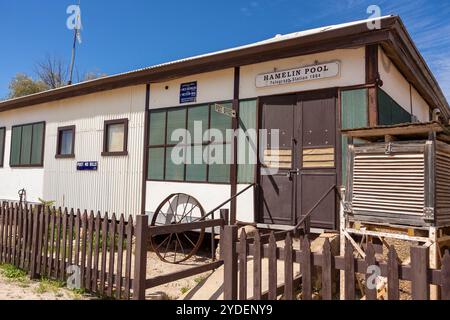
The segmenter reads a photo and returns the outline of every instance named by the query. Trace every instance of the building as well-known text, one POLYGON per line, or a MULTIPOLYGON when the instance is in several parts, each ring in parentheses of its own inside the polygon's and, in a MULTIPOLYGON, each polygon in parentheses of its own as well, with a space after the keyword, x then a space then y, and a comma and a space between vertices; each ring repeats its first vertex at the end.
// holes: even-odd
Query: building
MULTIPOLYGON (((345 144, 339 130, 353 128, 430 120, 435 109, 447 123, 450 116, 449 106, 434 77, 412 41, 399 17, 388 16, 377 19, 360 21, 283 35, 249 45, 194 57, 64 87, 0 103, 0 199, 18 200, 18 190, 26 189, 26 201, 55 200, 57 206, 131 214, 152 213, 167 196, 174 193, 186 193, 198 199, 207 212, 249 186, 253 186, 224 207, 230 207, 232 220, 279 226, 293 225, 323 197, 313 215, 312 226, 321 229, 338 229, 337 194, 333 192, 325 193, 333 186, 341 187, 345 171, 345 144), (175 143, 170 138, 172 131, 178 128, 191 129, 194 120, 201 120, 209 128, 224 129, 280 129, 280 146, 276 149, 268 145, 263 146, 265 157, 280 156, 277 175, 263 175, 261 164, 173 164, 168 157, 175 143), (224 110, 232 109, 239 115, 235 118, 216 111, 216 103, 224 110), (373 28, 373 22, 380 22, 380 28, 373 28)), ((194 145, 199 148, 210 148, 210 141, 200 141, 194 145)), ((231 139, 215 142, 231 149, 231 139)), ((237 156, 244 150, 234 150, 237 156)))

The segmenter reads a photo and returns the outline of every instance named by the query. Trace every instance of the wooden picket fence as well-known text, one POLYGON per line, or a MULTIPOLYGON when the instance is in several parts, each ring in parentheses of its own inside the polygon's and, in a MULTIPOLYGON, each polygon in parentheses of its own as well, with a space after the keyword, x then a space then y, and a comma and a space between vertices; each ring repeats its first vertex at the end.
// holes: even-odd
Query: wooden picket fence
POLYGON ((131 216, 126 220, 122 214, 117 220, 115 213, 111 215, 84 211, 83 212, 59 208, 3 203, 0 207, 0 263, 11 264, 28 272, 32 278, 46 277, 67 282, 69 276, 75 272, 80 280, 79 286, 87 291, 107 297, 119 299, 127 299, 131 298, 132 280, 131 276, 132 268, 133 244, 133 220, 131 216))
MULTIPOLYGON (((430 296, 430 285, 439 286, 441 299, 450 301, 450 255, 448 251, 444 254, 441 270, 428 269, 428 248, 415 246, 411 248, 411 261, 409 265, 403 265, 399 264, 397 253, 393 247, 390 248, 387 262, 376 260, 373 244, 368 244, 365 259, 356 259, 351 244, 346 243, 345 256, 332 256, 329 240, 326 239, 321 253, 312 253, 309 240, 306 236, 301 241, 300 250, 293 249, 293 240, 290 232, 285 233, 283 247, 278 247, 277 242, 280 236, 273 233, 261 236, 257 232, 254 238, 248 238, 244 231, 238 236, 237 226, 225 226, 223 243, 224 257, 224 299, 229 300, 246 300, 250 298, 256 300, 266 299, 273 300, 281 298, 287 300, 297 299, 310 300, 313 296, 313 280, 314 268, 320 267, 319 275, 321 279, 320 297, 324 300, 330 300, 337 297, 333 295, 333 277, 336 271, 343 271, 345 281, 344 290, 345 300, 355 300, 356 296, 355 284, 357 274, 363 275, 366 280, 373 275, 373 271, 368 270, 368 266, 378 266, 382 276, 387 278, 387 291, 389 300, 396 300, 400 299, 399 290, 399 280, 405 280, 411 282, 411 299, 416 300, 428 300, 430 296), (248 266, 246 262, 253 259, 253 280, 252 297, 248 297, 248 266), (277 283, 278 260, 284 261, 284 281, 281 285, 277 283), (262 279, 262 258, 267 258, 268 262, 267 279, 262 279), (293 269, 294 262, 300 264, 300 274, 295 277, 293 269), (262 292, 262 281, 268 281, 268 290, 262 292)), ((377 300, 377 289, 371 286, 364 285, 365 296, 366 300, 377 300)))
MULTIPOLYGON (((357 276, 367 279, 373 275, 367 266, 378 266, 382 277, 387 278, 387 297, 391 300, 400 299, 399 280, 411 282, 411 298, 417 300, 430 299, 430 284, 439 287, 441 299, 450 300, 450 255, 447 251, 442 260, 442 269, 428 269, 428 249, 423 247, 411 247, 411 264, 401 266, 394 248, 390 248, 387 262, 377 260, 373 246, 368 243, 365 259, 356 258, 351 245, 347 242, 345 256, 333 256, 329 243, 326 239, 321 253, 312 253, 308 237, 303 238, 299 249, 294 249, 291 232, 280 232, 261 235, 257 232, 253 238, 246 237, 245 231, 238 236, 238 226, 227 226, 224 219, 201 221, 195 223, 154 227, 148 227, 148 216, 137 215, 135 225, 132 217, 117 216, 77 210, 5 203, 0 205, 0 263, 11 264, 28 272, 32 278, 44 277, 68 282, 74 269, 79 271, 80 287, 98 295, 118 299, 145 299, 146 290, 167 283, 224 266, 224 298, 228 300, 295 299, 312 300, 315 289, 320 291, 319 295, 323 300, 337 299, 332 287, 336 285, 336 272, 341 272, 346 283, 343 288, 346 301, 357 299, 355 285, 357 276), (179 272, 147 278, 147 246, 149 236, 217 226, 221 228, 220 260, 179 272), (284 281, 280 285, 277 277, 278 261, 283 261, 284 281), (321 288, 314 288, 313 281, 318 272, 321 279, 321 288), (263 258, 268 260, 267 279, 263 279, 263 258), (252 288, 248 288, 249 274, 254 278, 252 288), (300 273, 294 273, 294 264, 300 264, 300 273), (248 271, 248 260, 253 260, 253 270, 248 271), (267 290, 263 291, 263 281, 267 282, 267 290), (279 246, 281 239, 284 245, 279 246)), ((377 288, 364 286, 366 300, 377 300, 377 288)))

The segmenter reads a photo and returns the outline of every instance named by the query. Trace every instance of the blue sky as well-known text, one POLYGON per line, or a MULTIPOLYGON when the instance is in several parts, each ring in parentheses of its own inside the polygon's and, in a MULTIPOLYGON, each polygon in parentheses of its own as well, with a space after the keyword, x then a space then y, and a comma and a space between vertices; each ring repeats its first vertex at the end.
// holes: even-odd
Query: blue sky
MULTIPOLYGON (((372 4, 380 5, 382 15, 397 14, 401 16, 413 38, 439 82, 446 96, 450 101, 450 1, 426 0, 339 0, 304 1, 300 0, 248 0, 206 1, 202 0, 180 1, 169 0, 161 1, 139 0, 128 1, 102 0, 81 0, 83 30, 82 34, 83 42, 78 51, 77 68, 80 74, 91 71, 113 74, 180 58, 250 43, 282 34, 327 25, 367 18, 366 8, 372 4)), ((9 80, 19 71, 34 76, 34 64, 48 54, 61 57, 69 62, 73 33, 66 28, 66 8, 78 0, 0 0, 0 97, 7 96, 9 80)))

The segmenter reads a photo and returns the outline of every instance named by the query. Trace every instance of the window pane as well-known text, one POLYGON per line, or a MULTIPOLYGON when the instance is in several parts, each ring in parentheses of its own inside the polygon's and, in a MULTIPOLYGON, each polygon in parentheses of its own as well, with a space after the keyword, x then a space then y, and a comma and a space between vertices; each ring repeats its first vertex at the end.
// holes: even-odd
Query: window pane
POLYGON ((180 140, 181 139, 176 140, 178 139, 173 140, 171 139, 172 135, 173 132, 178 129, 185 129, 186 125, 186 109, 177 109, 173 110, 169 110, 168 112, 167 119, 167 144, 177 144, 180 140))
POLYGON ((226 183, 230 183, 230 161, 231 145, 227 144, 228 145, 219 144, 221 145, 208 145, 209 164, 209 182, 226 183))
POLYGON ((208 105, 203 105, 205 106, 191 107, 188 110, 188 130, 190 134, 192 139, 191 143, 201 143, 209 140, 207 136, 204 140, 203 137, 205 132, 208 128, 209 123, 209 109, 208 105), (199 134, 196 131, 195 134, 199 135, 201 136, 199 137, 195 135, 194 136, 194 123, 197 127, 200 124, 197 122, 201 122, 201 130, 197 130, 201 133, 199 134))
POLYGON ((20 160, 20 164, 23 165, 29 165, 31 160, 31 154, 32 134, 33 126, 31 125, 25 125, 27 126, 23 126, 22 131, 21 153, 20 160))
POLYGON ((253 183, 254 179, 255 167, 257 156, 257 133, 251 131, 256 129, 256 107, 257 105, 256 100, 240 101, 239 112, 239 128, 243 130, 246 134, 246 137, 238 136, 238 183, 253 183))
MULTIPOLYGON (((222 139, 217 138, 219 137, 213 137, 215 138, 215 142, 223 142, 225 141, 230 142, 231 140, 231 135, 226 136, 226 129, 231 129, 232 127, 232 118, 223 114, 217 112, 216 113, 214 103, 211 107, 211 121, 210 128, 213 129, 219 129, 222 135, 222 139)), ((232 104, 230 103, 221 103, 221 105, 227 108, 232 108, 232 104)))
POLYGON ((4 148, 5 128, 1 128, 0 131, 0 166, 3 166, 4 162, 4 148))
POLYGON ((180 151, 178 147, 173 155, 172 152, 175 148, 171 147, 166 149, 166 173, 165 180, 184 181, 184 171, 185 163, 184 159, 178 159, 184 156, 183 150, 180 151))
POLYGON ((148 173, 148 179, 159 180, 163 180, 164 178, 164 148, 150 148, 149 151, 148 173))
POLYGON ((190 148, 190 162, 186 166, 186 181, 195 181, 206 182, 207 172, 207 165, 203 158, 203 153, 206 147, 199 145, 190 148))
POLYGON ((60 143, 59 148, 60 146, 59 154, 62 155, 70 155, 72 154, 73 142, 73 130, 62 130, 61 132, 60 130, 60 135, 59 140, 60 138, 60 143))
POLYGON ((150 113, 150 117, 149 140, 149 145, 161 145, 165 144, 165 129, 166 115, 166 111, 164 110, 162 111, 153 111, 150 113))
POLYGON ((44 137, 44 126, 43 122, 38 124, 34 124, 33 127, 33 138, 32 142, 31 159, 31 164, 41 164, 42 160, 43 143, 44 137))
POLYGON ((124 144, 124 131, 125 129, 124 124, 111 124, 107 126, 108 134, 108 138, 107 143, 108 141, 107 151, 110 152, 120 152, 125 151, 124 144))
POLYGON ((19 165, 20 163, 20 155, 21 139, 22 127, 13 127, 12 129, 11 150, 11 154, 10 159, 11 165, 19 165))

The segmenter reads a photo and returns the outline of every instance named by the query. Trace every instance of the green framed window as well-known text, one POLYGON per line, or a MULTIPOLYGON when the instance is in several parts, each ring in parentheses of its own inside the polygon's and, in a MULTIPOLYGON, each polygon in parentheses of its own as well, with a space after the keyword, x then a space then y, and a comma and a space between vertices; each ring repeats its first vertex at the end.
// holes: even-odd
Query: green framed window
POLYGON ((257 150, 257 144, 258 138, 255 130, 255 136, 248 135, 250 132, 257 129, 257 100, 254 99, 250 100, 244 100, 239 102, 239 114, 238 123, 239 129, 248 134, 244 137, 239 136, 238 141, 238 164, 238 183, 246 184, 255 182, 255 177, 257 150), (241 140, 243 137, 244 141, 241 140))
POLYGON ((0 127, 0 167, 1 169, 4 165, 4 156, 5 146, 6 128, 4 127, 0 127))
POLYGON ((12 167, 39 167, 43 166, 44 147, 45 129, 45 122, 36 123, 14 126, 12 127, 11 136, 11 142, 10 165, 12 167))
MULTIPOLYGON (((230 182, 230 166, 226 158, 231 148, 231 135, 227 136, 227 129, 232 129, 232 122, 231 118, 216 112, 213 104, 203 104, 199 105, 151 110, 149 114, 148 161, 148 180, 166 181, 228 183, 230 182), (209 163, 210 158, 220 159, 221 164, 209 163), (223 150, 223 157, 214 153, 219 149, 223 150)), ((232 104, 229 102, 219 103, 226 107, 231 108, 232 104)))

